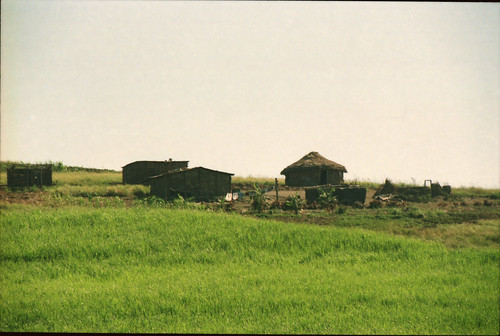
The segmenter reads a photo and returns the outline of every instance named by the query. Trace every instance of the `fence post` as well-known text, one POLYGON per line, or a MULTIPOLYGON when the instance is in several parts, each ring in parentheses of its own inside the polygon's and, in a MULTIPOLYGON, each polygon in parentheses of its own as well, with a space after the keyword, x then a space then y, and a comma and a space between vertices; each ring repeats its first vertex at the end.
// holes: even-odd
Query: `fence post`
POLYGON ((280 201, 279 200, 278 187, 279 183, 278 185, 278 180, 279 179, 275 178, 275 182, 276 198, 276 202, 280 201))

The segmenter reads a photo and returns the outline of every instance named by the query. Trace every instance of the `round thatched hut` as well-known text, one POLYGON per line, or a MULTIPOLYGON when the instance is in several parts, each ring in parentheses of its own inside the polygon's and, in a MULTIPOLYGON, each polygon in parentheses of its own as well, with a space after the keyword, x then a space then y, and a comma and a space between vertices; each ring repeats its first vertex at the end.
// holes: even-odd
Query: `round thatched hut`
POLYGON ((311 152, 299 160, 282 170, 280 174, 286 176, 285 183, 288 186, 309 186, 329 184, 338 185, 343 183, 343 173, 347 172, 346 168, 342 165, 327 159, 317 152, 311 152))

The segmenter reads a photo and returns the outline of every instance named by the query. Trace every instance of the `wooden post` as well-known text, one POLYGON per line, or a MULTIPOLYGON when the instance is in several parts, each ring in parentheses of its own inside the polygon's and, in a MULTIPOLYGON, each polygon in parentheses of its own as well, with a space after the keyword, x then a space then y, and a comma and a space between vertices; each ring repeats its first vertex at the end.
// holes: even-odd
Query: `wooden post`
POLYGON ((275 178, 275 182, 276 198, 276 202, 279 202, 278 187, 278 180, 279 179, 275 178))

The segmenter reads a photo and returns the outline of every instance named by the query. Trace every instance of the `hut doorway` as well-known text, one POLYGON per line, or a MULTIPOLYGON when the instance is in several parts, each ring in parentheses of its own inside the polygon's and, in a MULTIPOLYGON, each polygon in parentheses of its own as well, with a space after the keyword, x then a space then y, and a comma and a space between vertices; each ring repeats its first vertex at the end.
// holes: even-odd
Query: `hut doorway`
POLYGON ((327 170, 323 169, 322 171, 321 169, 320 178, 320 185, 328 184, 327 183, 327 170))

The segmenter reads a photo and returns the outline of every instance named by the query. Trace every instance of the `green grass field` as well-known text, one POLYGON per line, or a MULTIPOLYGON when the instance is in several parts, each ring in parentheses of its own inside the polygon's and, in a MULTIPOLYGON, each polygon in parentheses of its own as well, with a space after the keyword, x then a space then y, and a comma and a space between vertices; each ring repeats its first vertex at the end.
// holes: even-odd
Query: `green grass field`
MULTIPOLYGON (((24 191, 2 191, 2 197, 13 196, 16 202, 0 201, 0 332, 208 333, 319 334, 499 334, 500 232, 498 191, 475 188, 455 188, 452 200, 438 207, 439 201, 410 204, 404 208, 357 209, 348 207, 341 212, 309 210, 296 214, 292 211, 272 210, 244 215, 213 210, 219 207, 180 201, 169 204, 147 197, 149 187, 121 184, 121 173, 106 171, 70 171, 61 166, 53 176, 54 186, 24 191)), ((272 185, 274 179, 236 178, 237 185, 272 185)))
POLYGON ((497 249, 447 249, 441 245, 357 230, 277 222, 204 211, 140 207, 129 208, 113 207, 94 209, 75 207, 53 209, 11 205, 2 208, 0 331, 73 332, 214 333, 450 334, 499 334, 499 254, 497 249))

